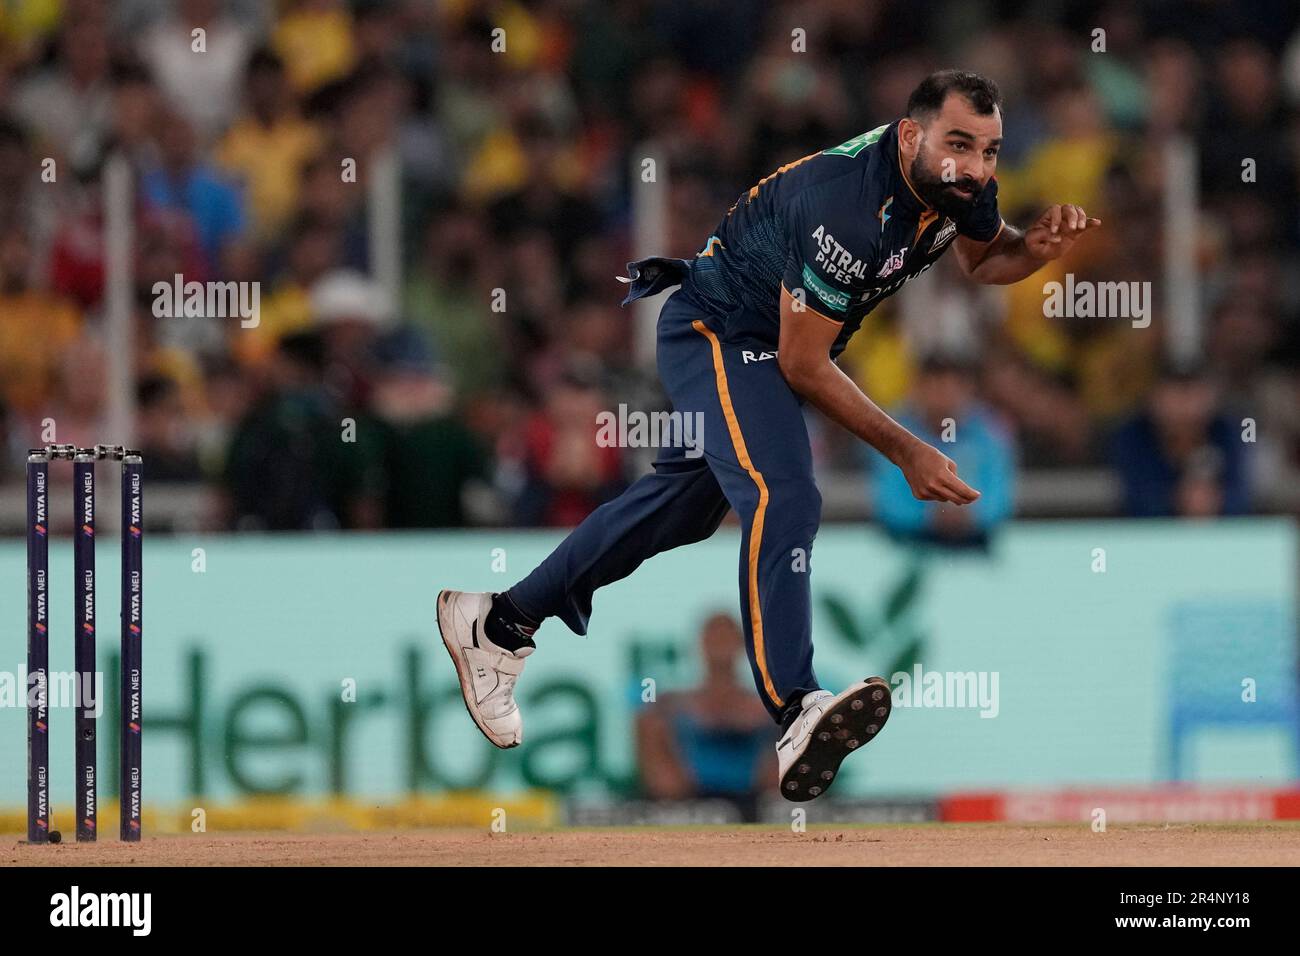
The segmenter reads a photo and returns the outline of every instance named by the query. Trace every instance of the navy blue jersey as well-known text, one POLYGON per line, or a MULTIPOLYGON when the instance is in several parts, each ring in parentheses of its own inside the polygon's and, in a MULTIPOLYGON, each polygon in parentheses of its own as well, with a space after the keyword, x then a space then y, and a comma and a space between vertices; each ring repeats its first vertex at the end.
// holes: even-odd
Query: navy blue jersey
POLYGON ((961 222, 942 216, 919 198, 902 167, 896 122, 867 132, 841 145, 815 153, 781 167, 739 198, 697 255, 688 282, 691 292, 726 316, 728 337, 778 344, 781 286, 812 310, 842 326, 831 353, 837 356, 870 310, 937 261, 958 234, 984 243, 995 238, 1003 225, 996 202, 997 180, 991 180, 961 222))

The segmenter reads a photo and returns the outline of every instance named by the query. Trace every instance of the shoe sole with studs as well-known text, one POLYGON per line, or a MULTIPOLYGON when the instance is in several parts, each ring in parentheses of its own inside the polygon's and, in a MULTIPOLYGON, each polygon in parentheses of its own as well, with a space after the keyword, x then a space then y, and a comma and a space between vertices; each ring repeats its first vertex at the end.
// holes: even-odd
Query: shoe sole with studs
POLYGON ((843 697, 824 713, 809 737, 804 752, 787 770, 780 782, 781 793, 788 801, 799 802, 812 800, 826 792, 838 773, 838 768, 845 757, 864 746, 876 737, 884 727, 892 708, 891 689, 883 677, 872 677, 843 697))

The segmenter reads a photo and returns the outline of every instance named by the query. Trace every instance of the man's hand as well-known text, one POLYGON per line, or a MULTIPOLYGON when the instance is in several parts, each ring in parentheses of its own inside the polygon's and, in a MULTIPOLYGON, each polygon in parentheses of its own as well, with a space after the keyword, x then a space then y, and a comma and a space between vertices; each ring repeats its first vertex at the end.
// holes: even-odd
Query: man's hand
POLYGON ((955 463, 936 449, 918 439, 904 453, 897 462, 904 475, 915 498, 924 501, 941 501, 961 505, 970 504, 979 498, 980 493, 963 482, 957 475, 955 463))
POLYGON ((963 270, 974 280, 984 284, 1011 284, 1022 280, 1037 271, 1047 262, 1058 258, 1070 249, 1077 238, 1086 231, 1101 226, 1101 220, 1088 217, 1080 206, 1059 203, 1048 208, 1034 225, 1025 233, 1006 223, 991 242, 981 243, 960 235, 953 244, 963 270))
POLYGON ((1049 207, 1023 236, 1027 252, 1035 258, 1044 261, 1054 260, 1067 253, 1078 237, 1090 228, 1095 229, 1101 225, 1101 219, 1088 217, 1082 207, 1071 204, 1057 204, 1049 207))

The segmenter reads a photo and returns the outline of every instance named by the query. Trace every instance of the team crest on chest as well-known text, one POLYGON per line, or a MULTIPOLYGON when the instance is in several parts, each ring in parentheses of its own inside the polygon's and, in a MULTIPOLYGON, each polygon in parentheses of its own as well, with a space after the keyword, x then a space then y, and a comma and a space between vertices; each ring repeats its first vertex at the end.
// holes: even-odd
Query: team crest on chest
POLYGON ((884 262, 880 270, 877 274, 876 278, 884 278, 889 276, 903 265, 909 247, 903 247, 902 249, 892 253, 889 256, 884 262))
POLYGON ((950 219, 945 219, 944 224, 935 237, 930 248, 931 253, 937 252, 955 237, 957 228, 955 223, 950 219))

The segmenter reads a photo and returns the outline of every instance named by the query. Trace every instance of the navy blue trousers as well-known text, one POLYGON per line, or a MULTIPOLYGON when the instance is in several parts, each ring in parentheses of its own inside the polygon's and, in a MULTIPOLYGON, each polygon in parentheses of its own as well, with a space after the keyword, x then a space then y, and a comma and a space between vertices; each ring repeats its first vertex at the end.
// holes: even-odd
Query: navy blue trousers
POLYGON ((740 608, 749 659, 759 695, 777 722, 798 708, 802 695, 819 688, 812 666, 810 586, 811 550, 821 517, 821 497, 814 480, 810 445, 800 401, 782 376, 771 344, 727 338, 726 320, 700 307, 687 291, 678 290, 665 302, 657 324, 658 373, 676 412, 703 413, 703 456, 689 457, 683 447, 663 448, 652 469, 616 499, 593 511, 534 571, 508 591, 522 612, 539 621, 555 615, 577 634, 586 634, 595 590, 632 573, 643 561, 659 553, 711 537, 730 507, 738 514, 742 535, 739 560, 740 608))

